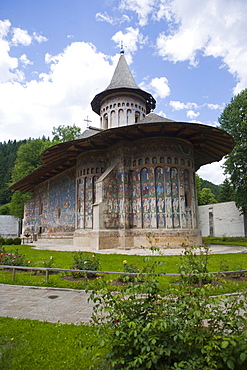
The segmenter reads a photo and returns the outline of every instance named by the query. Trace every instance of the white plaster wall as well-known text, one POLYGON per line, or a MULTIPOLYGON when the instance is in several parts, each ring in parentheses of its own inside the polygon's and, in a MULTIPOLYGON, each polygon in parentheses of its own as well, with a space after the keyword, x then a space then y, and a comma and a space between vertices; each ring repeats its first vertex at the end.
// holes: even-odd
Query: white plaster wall
POLYGON ((234 201, 229 202, 219 203, 213 204, 200 206, 198 207, 199 223, 199 227, 203 236, 209 236, 210 234, 209 217, 209 213, 212 212, 212 219, 213 233, 211 236, 227 236, 231 237, 238 236, 244 236, 244 226, 243 215, 241 215, 234 201))
POLYGON ((7 215, 0 215, 0 236, 6 238, 14 238, 19 236, 19 219, 13 216, 7 215))

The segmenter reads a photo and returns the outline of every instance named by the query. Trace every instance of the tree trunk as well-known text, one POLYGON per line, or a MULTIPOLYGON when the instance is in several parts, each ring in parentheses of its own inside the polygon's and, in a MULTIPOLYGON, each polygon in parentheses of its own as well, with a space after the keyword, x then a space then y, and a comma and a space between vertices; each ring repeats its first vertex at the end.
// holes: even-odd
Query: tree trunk
POLYGON ((247 210, 246 211, 245 210, 243 214, 244 220, 244 235, 247 236, 247 210))

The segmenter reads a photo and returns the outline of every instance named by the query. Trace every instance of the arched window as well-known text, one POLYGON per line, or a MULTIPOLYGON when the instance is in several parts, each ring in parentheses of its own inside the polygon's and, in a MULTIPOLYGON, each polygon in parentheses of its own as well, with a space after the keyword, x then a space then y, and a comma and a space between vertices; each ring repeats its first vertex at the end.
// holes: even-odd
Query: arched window
POLYGON ((135 113, 135 123, 139 122, 140 120, 140 114, 137 110, 135 113))
POLYGON ((121 109, 119 109, 118 114, 118 126, 123 126, 124 124, 124 111, 121 109))
POLYGON ((115 110, 114 110, 112 111, 111 112, 111 118, 110 123, 111 127, 114 126, 114 125, 116 118, 115 119, 116 115, 115 110))
POLYGON ((160 157, 160 163, 164 163, 164 157, 160 157))
POLYGON ((167 163, 170 164, 172 163, 172 161, 171 157, 168 157, 167 159, 167 163))
POLYGON ((149 164, 149 158, 147 158, 149 157, 145 158, 145 164, 149 164))
POLYGON ((157 158, 155 157, 152 158, 152 163, 155 164, 157 163, 157 158))
POLYGON ((131 124, 132 119, 131 118, 132 112, 129 108, 127 111, 127 117, 126 115, 127 123, 127 124, 131 124))
POLYGON ((103 129, 108 129, 108 116, 106 113, 103 118, 103 129))
POLYGON ((143 164, 143 160, 141 159, 138 160, 138 165, 142 165, 143 164))

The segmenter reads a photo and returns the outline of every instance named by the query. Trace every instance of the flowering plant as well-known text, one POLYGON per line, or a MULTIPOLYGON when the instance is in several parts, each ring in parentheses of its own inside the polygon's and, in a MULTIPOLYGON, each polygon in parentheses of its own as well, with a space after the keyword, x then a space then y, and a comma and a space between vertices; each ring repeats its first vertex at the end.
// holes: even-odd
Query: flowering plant
MULTIPOLYGON (((100 270, 100 262, 99 260, 94 254, 92 255, 85 253, 81 252, 77 252, 79 253, 73 255, 74 259, 74 262, 71 268, 77 270, 97 271, 100 270)), ((82 272, 74 272, 71 274, 75 277, 84 277, 88 278, 89 277, 93 278, 97 276, 96 273, 82 272)))
POLYGON ((17 266, 26 266, 26 260, 25 255, 20 254, 17 250, 13 252, 9 252, 7 253, 4 248, 5 247, 1 247, 0 252, 0 264, 4 265, 17 266))
MULTIPOLYGON (((127 260, 124 260, 123 263, 123 271, 127 273, 139 273, 140 271, 137 264, 129 264, 127 260)), ((132 282, 140 280, 139 276, 137 275, 120 275, 119 280, 123 282, 132 282)))

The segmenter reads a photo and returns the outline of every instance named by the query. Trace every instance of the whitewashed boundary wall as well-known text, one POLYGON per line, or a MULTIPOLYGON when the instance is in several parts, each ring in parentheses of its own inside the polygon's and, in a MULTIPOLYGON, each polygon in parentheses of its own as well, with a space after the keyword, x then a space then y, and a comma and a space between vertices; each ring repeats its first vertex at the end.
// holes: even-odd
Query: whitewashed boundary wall
POLYGON ((244 220, 234 201, 219 203, 207 205, 200 206, 198 207, 199 213, 199 227, 203 236, 215 236, 220 237, 224 236, 231 237, 240 236, 244 236, 244 220))

